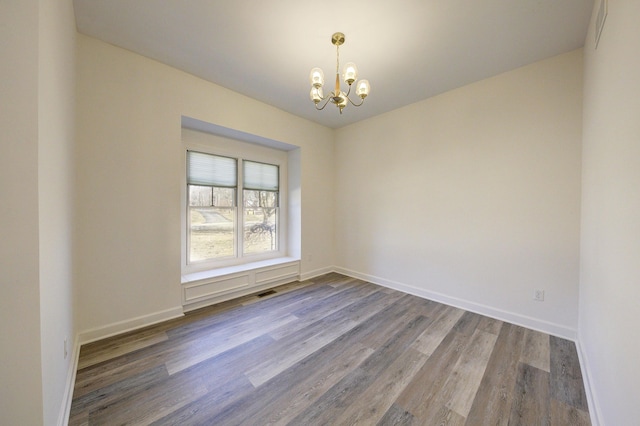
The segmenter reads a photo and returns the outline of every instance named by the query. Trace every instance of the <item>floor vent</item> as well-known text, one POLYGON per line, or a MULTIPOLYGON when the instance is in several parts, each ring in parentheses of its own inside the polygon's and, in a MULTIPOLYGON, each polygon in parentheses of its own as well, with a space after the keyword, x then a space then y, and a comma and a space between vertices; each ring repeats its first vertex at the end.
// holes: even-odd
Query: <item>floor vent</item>
POLYGON ((274 290, 268 290, 268 291, 258 294, 257 297, 261 298, 270 295, 274 294, 277 292, 274 290))

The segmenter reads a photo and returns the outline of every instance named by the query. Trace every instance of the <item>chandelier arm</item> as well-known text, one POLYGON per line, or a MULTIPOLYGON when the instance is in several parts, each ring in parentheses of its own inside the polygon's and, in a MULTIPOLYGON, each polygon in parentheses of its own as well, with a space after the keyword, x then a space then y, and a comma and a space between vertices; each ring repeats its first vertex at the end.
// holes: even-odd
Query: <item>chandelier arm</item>
POLYGON ((324 105, 323 103, 322 107, 318 108, 318 104, 316 102, 315 107, 315 108, 320 111, 324 109, 329 102, 330 98, 331 97, 325 97, 327 98, 322 98, 324 101, 324 105))
POLYGON ((361 102, 357 104, 352 101, 352 99, 347 96, 348 101, 354 106, 357 107, 361 106, 364 102, 364 98, 362 98, 361 102))

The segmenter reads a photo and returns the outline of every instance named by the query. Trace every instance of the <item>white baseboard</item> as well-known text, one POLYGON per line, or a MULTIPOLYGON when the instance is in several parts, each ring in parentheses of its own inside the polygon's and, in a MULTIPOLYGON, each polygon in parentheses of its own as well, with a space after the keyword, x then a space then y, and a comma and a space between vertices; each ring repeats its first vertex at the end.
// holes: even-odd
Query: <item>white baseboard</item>
POLYGON ((58 426, 64 426, 68 425, 73 397, 74 388, 77 371, 80 349, 79 337, 77 334, 74 339, 73 349, 71 353, 73 357, 67 373, 67 379, 65 385, 65 392, 63 398, 57 423, 58 426))
POLYGON ((300 274, 300 281, 304 281, 329 273, 333 272, 337 269, 334 267, 328 266, 330 267, 321 268, 306 272, 300 274))
POLYGON ((511 312, 466 300, 427 290, 390 280, 366 274, 340 267, 334 267, 334 271, 351 277, 363 280, 386 287, 462 309, 507 322, 546 333, 552 335, 575 341, 577 337, 576 330, 569 327, 511 312))
POLYGON ((597 426, 605 424, 601 416, 601 412, 593 384, 593 377, 589 365, 588 358, 579 338, 576 342, 577 351, 580 363, 582 376, 586 394, 591 422, 592 426, 597 426))
POLYGON ((88 343, 148 326, 165 321, 183 316, 184 314, 182 306, 178 306, 173 308, 134 318, 87 330, 79 333, 79 341, 80 345, 88 343))

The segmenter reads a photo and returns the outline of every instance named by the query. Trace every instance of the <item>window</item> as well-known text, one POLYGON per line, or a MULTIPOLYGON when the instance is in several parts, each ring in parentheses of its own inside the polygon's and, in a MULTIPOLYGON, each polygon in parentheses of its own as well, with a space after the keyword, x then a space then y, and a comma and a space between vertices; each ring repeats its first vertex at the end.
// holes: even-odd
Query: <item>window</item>
POLYGON ((222 262, 231 263, 235 260, 246 258, 260 258, 278 255, 279 246, 279 227, 280 169, 278 165, 222 156, 189 150, 187 154, 187 245, 186 249, 187 265, 207 263, 218 264, 222 262))
POLYGON ((277 235, 279 207, 278 203, 279 175, 279 166, 248 161, 243 161, 243 205, 244 239, 243 252, 247 254, 252 253, 261 253, 278 250, 278 240, 277 235))

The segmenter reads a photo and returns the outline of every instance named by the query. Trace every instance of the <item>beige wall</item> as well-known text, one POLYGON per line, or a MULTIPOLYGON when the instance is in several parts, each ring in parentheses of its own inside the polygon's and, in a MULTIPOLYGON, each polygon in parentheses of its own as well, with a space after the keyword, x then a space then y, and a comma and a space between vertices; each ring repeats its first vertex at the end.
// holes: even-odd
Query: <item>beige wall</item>
POLYGON ((75 26, 71 0, 21 1, 1 2, 0 7, 0 123, 1 132, 0 179, 0 267, 2 282, 0 286, 1 368, 0 425, 55 425, 64 416, 66 392, 72 372, 74 325, 72 273, 72 229, 73 195, 72 183, 75 104, 75 26), (70 338, 68 356, 64 356, 64 338, 70 338))
POLYGON ((582 70, 582 51, 578 50, 494 77, 338 130, 336 138, 336 264, 345 272, 408 291, 567 337, 574 337, 577 323, 580 186, 580 163, 582 70), (545 302, 531 300, 536 288, 545 290, 545 302))
POLYGON ((45 424, 54 424, 64 416, 67 401, 70 381, 73 377, 74 341, 76 332, 74 320, 73 253, 74 187, 73 183, 75 130, 75 61, 76 43, 75 17, 71 0, 48 0, 40 2, 39 62, 38 156, 40 291, 42 381, 45 424), (65 338, 67 353, 65 357, 65 338))
POLYGON ((333 134, 331 130, 154 61, 85 36, 78 35, 78 158, 77 263, 79 322, 81 330, 94 330, 120 322, 165 312, 173 312, 180 307, 180 230, 182 166, 181 115, 228 128, 300 147, 301 171, 301 184, 302 221, 297 220, 301 235, 302 275, 313 275, 333 266, 333 134))
POLYGON ((0 253, 0 267, 2 283, 0 287, 0 384, 0 424, 38 424, 43 422, 40 358, 40 331, 38 247, 38 59, 38 1, 13 0, 0 2, 0 94, 0 150, 0 253), (19 317, 19 329, 15 326, 19 317))
POLYGON ((597 50, 594 45, 594 25, 595 11, 585 45, 584 125, 582 195, 581 276, 580 295, 579 344, 595 397, 601 425, 626 425, 637 424, 640 417, 640 407, 637 387, 640 382, 638 326, 640 318, 640 93, 640 2, 633 0, 609 1, 609 11, 597 50))

